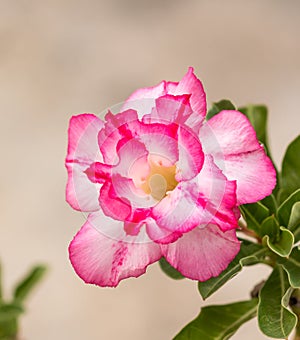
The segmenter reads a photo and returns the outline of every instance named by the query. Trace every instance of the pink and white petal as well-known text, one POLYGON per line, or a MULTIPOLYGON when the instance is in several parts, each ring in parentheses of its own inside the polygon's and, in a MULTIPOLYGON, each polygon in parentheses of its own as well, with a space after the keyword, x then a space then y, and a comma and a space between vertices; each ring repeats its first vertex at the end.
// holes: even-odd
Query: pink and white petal
POLYGON ((86 166, 78 163, 66 163, 68 174, 68 180, 66 188, 66 201, 70 204, 73 209, 81 211, 89 212, 96 211, 100 209, 99 201, 98 200, 100 188, 100 184, 92 183, 87 176, 84 171, 86 170, 86 166))
MULTIPOLYGON (((155 99, 167 93, 167 84, 164 80, 157 85, 152 87, 138 89, 132 94, 129 97, 124 104, 121 110, 133 109, 137 111, 140 118, 142 118, 145 114, 149 114, 155 105, 155 99)), ((173 88, 173 85, 169 85, 169 87, 173 88)))
POLYGON ((68 133, 68 152, 66 160, 66 166, 68 173, 68 180, 66 190, 66 200, 76 210, 92 212, 99 209, 99 204, 98 199, 100 186, 96 184, 91 183, 84 171, 94 162, 103 160, 97 142, 98 131, 103 127, 103 123, 99 118, 92 114, 81 114, 83 115, 73 116, 70 121, 68 133))
POLYGON ((204 281, 217 276, 223 271, 224 271, 240 250, 240 243, 237 239, 235 231, 231 230, 223 233, 216 225, 210 225, 204 228, 196 228, 188 233, 184 234, 182 238, 173 243, 162 246, 163 255, 170 264, 186 277, 195 280, 204 281))
POLYGON ((95 162, 90 165, 84 172, 91 182, 103 184, 106 181, 111 179, 112 175, 112 169, 113 169, 111 165, 104 164, 99 162, 95 162))
POLYGON ((173 124, 167 125, 156 123, 151 124, 147 124, 141 123, 140 126, 139 138, 146 148, 151 156, 156 156, 160 157, 162 162, 163 162, 164 166, 169 166, 173 165, 177 162, 178 158, 178 138, 177 134, 178 128, 177 124, 173 124))
POLYGON ((206 156, 204 164, 199 175, 192 180, 187 182, 180 182, 174 190, 170 193, 152 209, 152 214, 154 218, 159 226, 168 230, 185 233, 200 225, 204 226, 210 223, 215 223, 223 230, 234 229, 238 227, 237 220, 238 218, 235 211, 236 203, 236 182, 228 181, 221 171, 213 162, 211 156, 206 156))
POLYGON ((73 116, 70 120, 68 132, 68 151, 67 155, 66 162, 71 162, 75 160, 83 164, 90 164, 96 161, 101 161, 102 159, 98 145, 98 134, 104 125, 104 122, 93 114, 80 114, 82 115, 73 116))
POLYGON ((128 102, 134 100, 142 99, 147 98, 155 99, 167 93, 167 88, 171 88, 175 86, 176 83, 171 83, 171 85, 168 81, 168 86, 166 81, 162 81, 158 84, 154 86, 142 88, 137 90, 130 95, 126 102, 128 102))
POLYGON ((156 110, 153 110, 153 114, 155 113, 159 122, 165 124, 169 124, 175 122, 178 124, 183 124, 192 113, 192 110, 189 103, 190 95, 188 94, 175 96, 167 94, 158 98, 157 98, 155 102, 156 106, 156 110))
POLYGON ((203 123, 203 119, 201 115, 200 117, 199 114, 197 112, 193 111, 189 116, 185 122, 185 125, 189 127, 198 135, 201 127, 203 123))
POLYGON ((189 130, 183 126, 179 126, 178 133, 178 141, 179 159, 177 163, 177 167, 178 171, 176 175, 176 181, 189 180, 196 176, 200 171, 203 165, 204 159, 204 155, 202 151, 202 147, 200 142, 198 138, 189 130))
MULTIPOLYGON (((133 110, 128 110, 117 115, 117 119, 115 121, 108 113, 107 117, 108 121, 105 126, 105 129, 102 129, 99 134, 99 145, 104 157, 106 163, 116 165, 119 161, 122 162, 122 155, 117 154, 116 149, 118 151, 131 141, 137 147, 134 149, 142 149, 137 144, 140 142, 145 145, 148 152, 156 154, 170 155, 173 160, 177 155, 177 132, 178 126, 175 124, 171 124, 167 125, 155 123, 156 124, 147 124, 140 122, 137 118, 136 113, 132 115, 133 110)), ((136 150, 132 150, 134 155, 137 153, 136 150)))
POLYGON ((196 199, 190 191, 194 189, 192 184, 186 182, 182 182, 155 206, 152 209, 152 215, 159 227, 168 230, 172 232, 185 233, 198 226, 201 222, 201 214, 199 210, 203 213, 203 206, 205 206, 204 197, 202 203, 199 203, 202 197, 200 193, 197 193, 198 197, 196 199))
MULTIPOLYGON (((135 110, 129 109, 116 114, 114 114, 108 110, 108 112, 105 116, 105 131, 106 135, 109 135, 115 131, 116 129, 119 130, 123 137, 125 137, 129 135, 127 134, 131 135, 130 129, 128 129, 128 124, 132 122, 134 122, 138 120, 137 112, 135 110)), ((99 135, 99 145, 101 141, 100 136, 99 135)))
POLYGON ((127 235, 135 236, 139 234, 140 230, 143 225, 143 222, 135 223, 136 222, 125 221, 124 224, 124 231, 125 231, 127 235))
POLYGON ((178 82, 168 81, 165 83, 166 89, 166 94, 170 94, 173 93, 178 85, 178 82))
MULTIPOLYGON (((205 204, 202 216, 202 224, 215 223, 224 231, 238 227, 238 220, 239 216, 236 212, 237 199, 236 198, 236 192, 237 186, 235 181, 229 181, 222 172, 216 165, 213 160, 212 156, 206 154, 204 163, 200 173, 198 175, 193 182, 194 182, 193 190, 196 190, 202 193, 205 198, 205 204)), ((196 199, 197 192, 194 193, 196 199)), ((190 193, 194 192, 191 189, 190 193)))
POLYGON ((168 244, 174 242, 183 235, 179 232, 171 232, 171 231, 161 227, 157 225, 156 221, 152 218, 149 217, 145 222, 146 226, 146 230, 149 237, 155 242, 161 244, 168 244))
POLYGON ((176 95, 191 94, 190 101, 191 109, 199 115, 199 121, 203 121, 206 115, 206 95, 202 84, 200 80, 195 76, 193 68, 189 67, 188 71, 178 84, 176 88, 173 87, 172 91, 168 94, 176 95))
POLYGON ((122 222, 111 219, 100 212, 89 214, 88 220, 74 238, 69 247, 70 260, 77 274, 87 283, 95 284, 104 287, 116 287, 121 280, 131 277, 138 277, 145 273, 148 265, 159 260, 161 256, 160 246, 153 242, 145 243, 136 242, 138 236, 127 236, 122 227, 122 222), (109 238, 106 234, 99 231, 103 226, 116 234, 117 238, 109 238))
MULTIPOLYGON (((144 144, 137 139, 133 138, 130 139, 124 138, 117 144, 117 152, 119 157, 119 161, 117 165, 113 169, 113 174, 119 174, 124 177, 130 177, 131 168, 136 168, 136 164, 143 164, 147 165, 147 158, 149 153, 144 144)), ((151 171, 149 167, 148 172, 151 171)), ((147 176, 147 172, 145 175, 147 176)))
POLYGON ((239 112, 235 111, 223 111, 212 118, 201 128, 200 137, 205 153, 211 154, 214 158, 215 163, 221 168, 228 179, 237 181, 237 204, 252 203, 270 195, 276 184, 276 175, 274 167, 271 161, 267 156, 262 146, 258 142, 255 131, 246 116, 239 112))
POLYGON ((119 158, 116 152, 117 146, 120 141, 124 138, 128 139, 132 138, 132 132, 127 125, 138 120, 136 111, 132 110, 128 110, 114 115, 110 111, 106 114, 105 119, 105 124, 103 129, 99 133, 98 137, 98 141, 99 147, 103 155, 105 163, 110 164, 118 164, 119 158))
POLYGON ((263 147, 258 148, 260 149, 247 153, 243 153, 234 155, 226 155, 225 162, 224 172, 229 179, 236 180, 237 184, 237 201, 238 205, 248 203, 252 203, 262 199, 271 194, 276 184, 276 173, 273 165, 270 159, 266 154, 263 147))
POLYGON ((102 209, 105 215, 117 220, 126 221, 130 216, 132 211, 130 203, 127 199, 122 197, 118 197, 111 182, 108 181, 103 184, 100 190, 99 202, 102 209))
POLYGON ((200 138, 206 153, 211 154, 220 153, 224 155, 244 153, 253 151, 261 147, 257 139, 255 130, 246 116, 238 111, 226 110, 228 111, 222 111, 213 117, 204 124, 203 125, 200 131, 200 138))
POLYGON ((132 209, 139 208, 148 208, 154 206, 157 202, 150 194, 146 194, 142 189, 137 188, 132 179, 123 177, 117 174, 112 177, 112 185, 113 185, 116 197, 123 198, 129 201, 132 209))

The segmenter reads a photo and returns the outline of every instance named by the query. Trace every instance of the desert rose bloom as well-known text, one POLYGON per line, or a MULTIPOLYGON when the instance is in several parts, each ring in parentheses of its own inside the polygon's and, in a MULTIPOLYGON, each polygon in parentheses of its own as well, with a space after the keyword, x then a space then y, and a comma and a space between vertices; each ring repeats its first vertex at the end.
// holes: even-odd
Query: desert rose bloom
POLYGON ((239 215, 238 205, 257 201, 272 193, 276 180, 273 166, 256 137, 255 131, 245 116, 237 111, 222 111, 206 122, 206 96, 200 81, 190 69, 180 82, 162 82, 155 87, 139 89, 131 95, 118 114, 107 113, 104 120, 92 114, 75 115, 70 119, 68 152, 66 160, 68 179, 66 194, 67 200, 74 209, 88 213, 86 222, 74 238, 69 247, 70 259, 75 271, 85 282, 103 286, 117 286, 120 281, 126 278, 139 276, 145 272, 148 265, 164 256, 171 265, 188 278, 203 281, 219 275, 235 257, 241 247, 236 237, 239 215))

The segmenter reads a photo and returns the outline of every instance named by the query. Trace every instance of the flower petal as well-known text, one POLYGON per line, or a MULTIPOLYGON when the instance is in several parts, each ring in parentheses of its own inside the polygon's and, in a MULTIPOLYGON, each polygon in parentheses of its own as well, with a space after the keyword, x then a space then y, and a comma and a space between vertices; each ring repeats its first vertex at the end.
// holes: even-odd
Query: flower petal
POLYGON ((98 139, 98 144, 103 156, 105 163, 110 164, 115 164, 119 162, 119 158, 116 152, 118 143, 124 138, 128 139, 127 140, 132 138, 132 134, 130 129, 128 126, 129 123, 137 121, 138 117, 136 111, 132 110, 128 110, 114 115, 109 111, 105 117, 105 124, 103 129, 99 132, 98 139))
POLYGON ((201 225, 210 223, 218 225, 220 229, 224 231, 237 228, 238 226, 238 220, 240 216, 236 207, 237 203, 236 194, 236 182, 228 180, 223 173, 214 162, 212 156, 206 154, 204 165, 199 174, 192 183, 196 182, 194 187, 198 187, 198 190, 205 196, 205 205, 201 225))
POLYGON ((138 112, 139 118, 146 114, 150 114, 154 106, 155 108, 155 99, 168 94, 176 96, 185 95, 191 95, 190 100, 190 104, 193 112, 188 119, 186 124, 191 127, 194 131, 198 132, 201 123, 206 115, 206 97, 202 83, 195 75, 192 67, 190 67, 184 77, 180 81, 179 83, 175 82, 168 82, 164 81, 153 87, 139 89, 130 96, 124 105, 122 109, 134 109, 138 112))
POLYGON ((221 168, 228 179, 237 181, 237 198, 238 204, 251 203, 270 195, 276 183, 276 173, 271 161, 266 155, 263 147, 258 142, 255 131, 245 115, 237 111, 223 111, 210 119, 200 130, 200 137, 204 151, 212 155, 217 165, 221 168))
POLYGON ((115 196, 128 201, 132 208, 132 209, 139 208, 147 208, 151 207, 157 203, 157 202, 150 194, 146 194, 142 189, 136 187, 132 179, 123 177, 117 174, 113 176, 112 181, 113 189, 114 187, 115 196))
MULTIPOLYGON (((175 122, 178 124, 183 124, 192 112, 192 110, 189 103, 190 95, 185 95, 175 96, 167 94, 156 99, 155 102, 155 108, 150 115, 151 121, 165 124, 169 124, 175 122)), ((147 117, 147 114, 143 118, 147 117)))
POLYGON ((190 101, 191 107, 194 112, 198 115, 198 122, 194 121, 195 125, 202 122, 206 115, 206 95, 202 84, 200 80, 195 76, 193 68, 189 67, 188 71, 185 75, 180 81, 177 86, 170 91, 169 94, 176 95, 191 94, 190 101))
POLYGON ((167 82, 163 81, 157 85, 152 87, 142 88, 137 90, 132 94, 129 97, 122 108, 122 110, 132 109, 137 111, 140 118, 142 118, 144 114, 149 114, 155 105, 155 99, 163 95, 167 94, 167 82))
POLYGON ((237 111, 229 110, 223 111, 214 116, 205 123, 201 129, 200 134, 201 139, 205 148, 205 152, 211 154, 218 152, 226 155, 233 154, 239 154, 256 150, 261 147, 256 137, 256 133, 250 122, 245 115, 237 111))
POLYGON ((188 278, 200 281, 205 281, 212 277, 216 277, 225 269, 238 253, 240 248, 240 244, 236 237, 235 231, 231 230, 223 232, 215 225, 209 225, 204 228, 196 228, 190 232, 183 235, 183 237, 173 243, 162 246, 163 255, 169 263, 181 273, 188 278))
POLYGON ((68 180, 66 188, 66 199, 72 208, 76 210, 88 212, 96 211, 100 208, 98 199, 100 187, 101 185, 96 183, 92 183, 89 179, 85 172, 87 166, 76 163, 66 163, 66 167, 68 172, 68 180))
POLYGON ((99 202, 104 214, 114 219, 122 221, 126 221, 130 216, 132 212, 130 203, 127 198, 117 196, 114 188, 111 182, 107 181, 102 186, 100 191, 99 202))
POLYGON ((152 263, 160 259, 161 255, 160 246, 150 241, 147 243, 142 243, 138 236, 127 236, 122 227, 122 222, 116 221, 105 216, 100 212, 90 214, 88 220, 74 238, 69 247, 69 253, 71 262, 76 272, 86 283, 90 283, 105 287, 116 287, 121 280, 131 277, 137 277, 145 273, 147 266, 152 263), (110 235, 115 235, 115 237, 111 237, 105 233, 110 229, 110 235), (103 233, 98 230, 104 229, 103 233))
POLYGON ((175 231, 176 232, 171 232, 171 231, 161 227, 157 225, 156 221, 155 220, 151 218, 147 218, 146 222, 145 220, 146 226, 146 230, 148 235, 154 242, 162 244, 166 244, 171 243, 175 241, 182 236, 182 233, 175 231))
POLYGON ((102 160, 97 141, 98 132, 103 127, 103 123, 97 116, 90 114, 81 114, 83 115, 73 116, 70 121, 68 133, 68 152, 66 160, 66 165, 68 172, 68 180, 66 190, 66 200, 74 209, 84 211, 94 211, 99 209, 98 197, 99 193, 99 185, 90 182, 87 176, 84 172, 93 162, 102 160))
POLYGON ((233 229, 238 227, 237 221, 238 217, 236 214, 236 183, 228 180, 214 163, 211 156, 206 155, 205 161, 199 175, 190 181, 185 182, 180 182, 174 190, 170 193, 152 209, 152 215, 155 219, 158 225, 169 230, 185 233, 200 225, 205 225, 211 223, 217 224, 223 230, 233 229))
POLYGON ((267 157, 263 147, 250 153, 235 155, 227 155, 225 158, 225 167, 224 172, 229 179, 235 179, 237 182, 237 200, 238 204, 252 203, 262 199, 271 194, 276 184, 276 173, 273 165, 269 157, 267 157))
POLYGON ((201 144, 198 138, 189 130, 183 126, 179 126, 178 133, 178 141, 179 159, 177 163, 178 172, 176 178, 178 181, 191 179, 197 175, 200 171, 203 165, 204 160, 204 156, 201 144))
POLYGON ((101 161, 102 159, 98 145, 97 141, 97 137, 99 132, 103 126, 104 122, 93 114, 80 114, 82 115, 73 116, 70 120, 68 132, 68 151, 66 161, 69 162, 76 161, 82 163, 89 164, 97 160, 101 161))
MULTIPOLYGON (((169 230, 169 231, 182 233, 187 232, 199 225, 201 220, 199 212, 199 209, 202 209, 202 205, 200 205, 190 192, 193 188, 191 184, 184 182, 182 182, 177 185, 177 187, 158 203, 152 210, 152 215, 159 227, 169 230), (198 210, 198 205, 200 206, 198 210)), ((201 200, 201 193, 198 193, 198 199, 201 200)))

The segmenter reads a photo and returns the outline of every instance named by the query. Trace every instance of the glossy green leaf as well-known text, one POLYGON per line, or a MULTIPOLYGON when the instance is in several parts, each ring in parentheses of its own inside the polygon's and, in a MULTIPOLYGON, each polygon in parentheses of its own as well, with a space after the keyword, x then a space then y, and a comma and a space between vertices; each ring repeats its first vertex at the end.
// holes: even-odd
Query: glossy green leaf
POLYGON ((268 246, 273 252, 282 257, 286 257, 289 256, 292 250, 294 243, 294 236, 291 231, 283 227, 280 227, 280 235, 276 240, 272 240, 268 235, 264 236, 264 240, 265 240, 268 246))
POLYGON ((266 197, 262 200, 259 202, 269 209, 270 214, 275 214, 277 210, 277 204, 275 196, 272 194, 266 197))
POLYGON ((288 225, 288 229, 292 231, 294 235, 295 241, 296 242, 298 242, 300 239, 300 202, 296 202, 293 206, 291 210, 291 213, 288 225))
POLYGON ((14 299, 19 302, 22 302, 27 296, 37 283, 41 280, 44 275, 46 271, 46 267, 44 266, 35 266, 28 274, 16 287, 14 291, 14 299))
POLYGON ((300 223, 300 201, 298 202, 296 202, 292 207, 290 216, 288 226, 289 230, 293 231, 297 228, 299 227, 300 223))
POLYGON ((235 106, 228 100, 224 99, 217 102, 213 103, 211 108, 208 112, 206 118, 208 120, 223 110, 236 110, 235 106))
POLYGON ((159 262, 160 267, 165 274, 171 278, 177 280, 185 278, 183 275, 170 265, 164 257, 162 257, 159 262))
POLYGON ((252 229, 253 230, 259 235, 260 235, 262 222, 269 216, 269 209, 261 203, 259 202, 255 202, 257 203, 249 204, 245 204, 239 207, 245 220, 247 224, 248 229, 252 229))
POLYGON ((256 132, 258 140, 264 144, 267 149, 268 149, 267 123, 268 113, 267 107, 263 105, 250 105, 246 107, 239 108, 239 111, 245 114, 250 121, 256 132))
POLYGON ((300 201, 300 189, 299 189, 294 192, 282 203, 278 209, 278 217, 280 225, 287 227, 289 225, 290 217, 293 205, 298 202, 300 201))
POLYGON ((300 288, 300 251, 297 247, 295 248, 294 248, 292 252, 288 258, 279 258, 278 261, 283 267, 287 273, 290 284, 293 288, 300 288))
POLYGON ((277 236, 278 236, 280 231, 278 222, 277 221, 274 216, 269 216, 262 222, 261 227, 260 234, 261 236, 268 235, 270 240, 275 240, 277 236))
POLYGON ((281 173, 281 186, 284 191, 283 198, 284 199, 291 194, 296 190, 300 188, 300 135, 295 139, 294 139, 287 149, 283 159, 281 173))
POLYGON ((297 324, 297 319, 296 315, 287 309, 288 297, 291 292, 289 282, 286 273, 281 266, 276 266, 261 290, 259 295, 258 316, 259 327, 264 334, 270 337, 280 339, 287 338, 297 324))
POLYGON ((246 245, 242 243, 240 251, 236 257, 222 273, 218 277, 214 277, 206 281, 198 283, 198 288, 201 295, 204 300, 210 296, 241 271, 243 266, 247 266, 255 264, 261 262, 267 254, 268 249, 257 244, 246 245))
POLYGON ((256 316, 257 308, 257 299, 251 299, 253 300, 239 302, 226 305, 220 305, 204 307, 201 311, 197 318, 187 325, 173 340, 189 340, 193 339, 202 340, 227 340, 237 331, 240 326, 251 319, 256 316))

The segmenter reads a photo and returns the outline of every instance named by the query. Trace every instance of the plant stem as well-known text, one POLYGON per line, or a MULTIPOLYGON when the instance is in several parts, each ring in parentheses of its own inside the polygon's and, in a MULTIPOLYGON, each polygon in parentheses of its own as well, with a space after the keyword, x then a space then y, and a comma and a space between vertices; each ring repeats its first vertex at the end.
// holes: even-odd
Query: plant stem
POLYGON ((246 223, 245 223, 241 220, 239 220, 239 222, 240 232, 244 233, 246 235, 256 239, 258 243, 261 243, 262 241, 260 237, 252 230, 248 229, 246 223))

